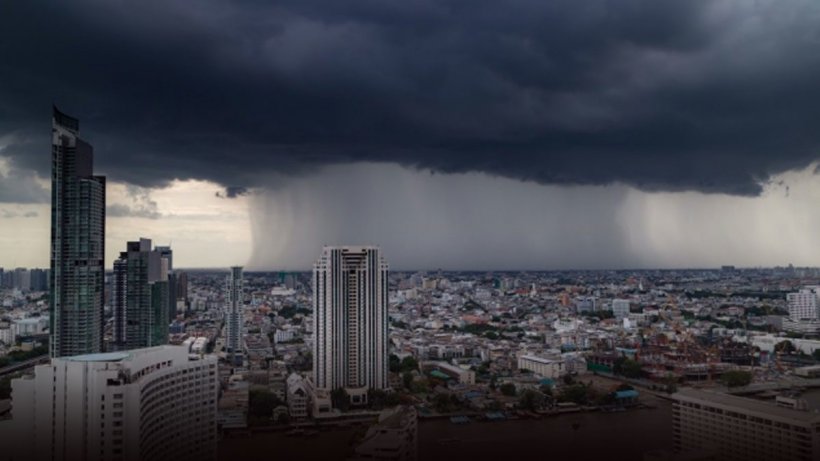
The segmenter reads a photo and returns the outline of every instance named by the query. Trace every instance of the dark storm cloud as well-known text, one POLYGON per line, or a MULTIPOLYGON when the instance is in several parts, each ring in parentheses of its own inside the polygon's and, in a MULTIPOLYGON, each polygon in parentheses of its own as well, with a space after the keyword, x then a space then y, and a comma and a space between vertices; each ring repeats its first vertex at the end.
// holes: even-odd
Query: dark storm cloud
POLYGON ((234 198, 247 195, 250 191, 246 187, 238 186, 226 186, 224 192, 220 191, 216 192, 215 196, 222 198, 234 198))
POLYGON ((567 184, 627 183, 647 190, 694 190, 754 195, 773 173, 805 166, 817 158, 820 114, 820 8, 816 1, 663 1, 659 0, 377 1, 298 0, 273 2, 174 1, 120 2, 6 2, 0 11, 0 136, 14 132, 14 142, 3 151, 17 169, 34 169, 48 177, 48 112, 53 101, 81 120, 82 133, 96 146, 98 167, 112 178, 143 186, 161 185, 174 178, 198 178, 244 187, 266 185, 271 173, 301 174, 325 165, 360 161, 391 162, 441 172, 475 171, 544 183, 567 184))

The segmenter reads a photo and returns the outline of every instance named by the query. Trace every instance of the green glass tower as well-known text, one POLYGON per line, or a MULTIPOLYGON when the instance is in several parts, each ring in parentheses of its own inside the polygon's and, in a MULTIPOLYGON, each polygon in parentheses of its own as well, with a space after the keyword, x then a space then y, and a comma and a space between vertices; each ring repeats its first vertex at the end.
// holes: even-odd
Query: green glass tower
POLYGON ((168 269, 170 261, 167 257, 167 253, 151 248, 151 240, 142 238, 138 241, 127 242, 127 248, 114 263, 112 291, 112 304, 114 316, 113 334, 114 338, 113 347, 118 350, 135 349, 167 344, 169 332, 169 284, 168 269))
POLYGON ((79 137, 79 120, 60 112, 55 106, 52 121, 52 181, 50 287, 49 303, 50 313, 50 352, 52 357, 69 356, 101 352, 103 348, 104 263, 106 185, 105 176, 93 176, 93 147, 79 137))

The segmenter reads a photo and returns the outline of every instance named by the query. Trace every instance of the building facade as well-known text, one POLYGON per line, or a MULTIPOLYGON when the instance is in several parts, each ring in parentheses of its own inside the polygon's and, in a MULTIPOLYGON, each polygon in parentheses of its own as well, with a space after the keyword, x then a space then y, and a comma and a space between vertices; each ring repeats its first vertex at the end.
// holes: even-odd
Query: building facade
POLYGON ((612 311, 613 315, 616 319, 620 319, 627 318, 630 312, 630 301, 625 299, 614 299, 612 302, 612 311))
POLYGON ((297 420, 309 417, 309 410, 311 405, 310 400, 309 388, 304 379, 296 373, 292 373, 287 379, 286 383, 287 391, 287 404, 290 417, 297 420))
POLYGON ((518 368, 524 370, 528 370, 545 378, 557 379, 566 374, 565 361, 558 359, 551 359, 530 355, 524 355, 518 358, 518 368))
POLYGON ((14 460, 78 460, 215 459, 217 438, 216 417, 218 388, 216 356, 189 355, 185 346, 165 346, 151 348, 52 359, 51 364, 36 366, 34 376, 16 379, 12 383, 12 434, 17 442, 9 449, 14 460))
POLYGON ((785 460, 820 460, 820 415, 811 412, 788 409, 754 399, 695 389, 685 389, 673 395, 673 438, 675 450, 679 452, 692 452, 705 451, 714 453, 719 460, 764 460, 768 461, 785 460))
POLYGON ((783 320, 783 329, 790 332, 811 335, 820 334, 820 302, 818 302, 818 294, 820 287, 811 286, 801 289, 799 292, 787 294, 787 299, 789 316, 783 320))
POLYGON ((314 322, 314 352, 313 369, 316 388, 333 390, 344 387, 353 397, 353 402, 358 403, 356 399, 366 395, 366 389, 384 389, 388 387, 388 267, 382 256, 379 248, 371 246, 352 246, 332 247, 326 246, 314 267, 313 276, 314 322))
POLYGON ((49 305, 50 311, 50 351, 52 357, 68 356, 99 352, 103 349, 104 263, 106 183, 104 176, 93 176, 93 147, 79 137, 79 121, 54 108, 52 123, 52 154, 51 259, 49 305))
POLYGON ((166 344, 168 340, 170 284, 168 277, 168 260, 166 255, 156 249, 151 249, 151 240, 142 238, 138 241, 128 242, 126 251, 120 253, 119 257, 114 263, 111 303, 114 315, 113 333, 114 339, 114 347, 118 350, 136 349, 166 344))
POLYGON ((177 278, 173 263, 173 252, 171 246, 156 246, 155 249, 167 262, 168 294, 167 303, 168 319, 175 319, 177 315, 177 278))
POLYGON ((242 353, 243 306, 244 299, 243 280, 243 274, 242 267, 236 266, 230 269, 232 273, 226 278, 225 299, 226 337, 226 347, 230 353, 235 354, 242 353))

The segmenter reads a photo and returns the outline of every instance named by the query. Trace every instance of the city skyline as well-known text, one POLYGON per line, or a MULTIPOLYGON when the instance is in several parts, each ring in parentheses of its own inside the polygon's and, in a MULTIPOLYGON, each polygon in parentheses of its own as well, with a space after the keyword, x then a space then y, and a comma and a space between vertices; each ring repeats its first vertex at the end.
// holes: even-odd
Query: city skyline
POLYGON ((138 2, 32 0, 5 4, 0 15, 0 460, 262 460, 383 461, 539 459, 810 461, 820 459, 820 138, 820 0, 469 0, 277 0, 145 0, 138 2))

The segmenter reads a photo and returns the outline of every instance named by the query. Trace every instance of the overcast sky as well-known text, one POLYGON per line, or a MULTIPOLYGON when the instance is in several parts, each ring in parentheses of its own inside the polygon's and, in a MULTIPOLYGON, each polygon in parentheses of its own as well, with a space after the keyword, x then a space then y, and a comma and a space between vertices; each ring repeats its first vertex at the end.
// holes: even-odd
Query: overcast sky
POLYGON ((81 120, 81 135, 95 146, 96 170, 108 176, 107 264, 129 241, 143 236, 175 246, 175 265, 195 267, 246 264, 254 268, 307 269, 325 244, 380 243, 394 268, 502 269, 820 264, 815 242, 820 216, 820 183, 815 173, 820 137, 820 3, 812 0, 625 0, 401 1, 395 0, 201 1, 144 1, 138 3, 80 0, 72 2, 7 2, 0 10, 0 266, 48 266, 51 103, 81 120))

